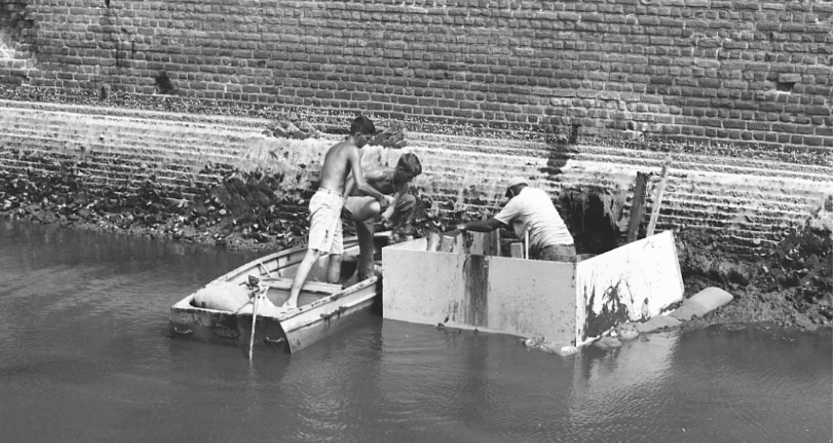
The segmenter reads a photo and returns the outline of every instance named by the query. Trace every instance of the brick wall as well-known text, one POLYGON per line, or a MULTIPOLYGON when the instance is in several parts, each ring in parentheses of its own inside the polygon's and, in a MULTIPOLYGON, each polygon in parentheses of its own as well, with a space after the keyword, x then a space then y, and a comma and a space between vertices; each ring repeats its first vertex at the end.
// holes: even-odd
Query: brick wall
POLYGON ((28 73, 33 66, 32 57, 28 50, 28 45, 24 43, 21 34, 33 26, 33 23, 25 18, 25 12, 27 4, 27 0, 5 0, 0 5, 0 83, 16 85, 26 82, 28 78, 28 73))
MULTIPOLYGON (((330 133, 318 139, 292 140, 264 136, 262 130, 270 120, 140 111, 111 108, 0 101, 0 169, 22 172, 29 168, 58 170, 60 163, 73 163, 92 186, 140 184, 150 176, 157 183, 194 192, 214 184, 220 172, 232 167, 244 170, 259 167, 271 173, 283 173, 286 188, 306 189, 317 178, 324 152, 341 137, 330 133)), ((534 186, 545 189, 556 199, 567 190, 583 190, 619 198, 627 204, 619 222, 626 226, 636 171, 659 173, 666 153, 598 145, 583 145, 557 151, 547 143, 469 136, 448 135, 437 132, 408 132, 408 148, 421 158, 425 173, 416 180, 416 186, 434 199, 436 211, 451 218, 463 213, 492 213, 502 205, 505 180, 514 174, 529 177, 534 186)), ((749 252, 778 240, 786 230, 803 226, 808 219, 830 218, 833 213, 833 166, 803 164, 746 156, 728 157, 719 152, 675 152, 657 228, 697 229, 714 234, 715 246, 749 252)), ((402 151, 374 147, 364 148, 363 161, 366 166, 393 165, 402 151)), ((646 220, 653 206, 658 177, 654 176, 650 184, 646 220)), ((348 120, 343 118, 338 122, 343 126, 348 120)))
POLYGON ((833 3, 817 1, 647 0, 524 1, 510 0, 375 0, 353 1, 202 0, 160 1, 112 0, 13 0, 2 3, 3 28, 23 3, 26 25, 13 37, 31 63, 0 70, 0 82, 59 88, 111 89, 139 94, 167 94, 220 101, 217 112, 241 102, 309 107, 324 110, 365 110, 407 121, 443 120, 461 126, 489 126, 551 133, 563 139, 620 138, 635 140, 666 138, 694 143, 727 143, 767 151, 805 151, 828 155, 833 148, 833 32, 833 3))
MULTIPOLYGON (((0 4, 0 99, 0 126, 0 167, 15 170, 50 167, 27 162, 31 153, 82 164, 91 182, 128 182, 152 175, 165 184, 196 190, 216 178, 202 169, 204 165, 239 166, 272 152, 287 153, 293 161, 272 166, 293 169, 301 188, 316 176, 320 155, 357 110, 406 123, 410 147, 424 159, 426 173, 417 181, 445 214, 491 210, 499 205, 501 180, 512 174, 526 175, 555 196, 565 190, 589 190, 629 202, 636 171, 659 172, 669 140, 678 142, 659 226, 706 229, 743 247, 755 247, 823 212, 833 211, 833 3, 816 1, 763 2, 707 0, 590 0, 578 1, 436 0, 321 2, 262 0, 137 1, 131 0, 7 0, 0 4), (267 114, 286 109, 301 109, 328 136, 304 143, 262 136, 267 114)), ((398 153, 374 152, 376 162, 388 162, 398 153)))

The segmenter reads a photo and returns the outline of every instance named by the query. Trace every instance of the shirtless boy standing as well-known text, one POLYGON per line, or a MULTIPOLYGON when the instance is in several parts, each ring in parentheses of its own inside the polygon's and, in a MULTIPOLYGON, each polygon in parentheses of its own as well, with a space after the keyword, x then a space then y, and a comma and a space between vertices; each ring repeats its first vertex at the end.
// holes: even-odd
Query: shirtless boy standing
POLYGON ((308 249, 297 270, 292 284, 289 299, 282 305, 283 309, 292 309, 297 307, 298 297, 312 267, 322 255, 330 255, 327 273, 327 282, 338 283, 343 245, 341 215, 346 195, 345 180, 352 171, 354 187, 364 194, 375 198, 383 209, 388 206, 388 199, 381 193, 367 184, 362 174, 360 149, 366 145, 375 132, 375 128, 371 120, 364 116, 359 116, 352 122, 349 136, 341 142, 330 148, 325 157, 321 173, 319 188, 310 201, 310 225, 308 249))

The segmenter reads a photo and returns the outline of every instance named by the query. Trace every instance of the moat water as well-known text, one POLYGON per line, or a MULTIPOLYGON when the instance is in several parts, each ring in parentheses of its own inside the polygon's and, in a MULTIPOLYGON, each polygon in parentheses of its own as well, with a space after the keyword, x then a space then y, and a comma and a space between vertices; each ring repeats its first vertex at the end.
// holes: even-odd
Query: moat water
POLYGON ((566 358, 525 349, 514 337, 455 331, 374 318, 291 356, 276 350, 257 350, 250 364, 242 348, 197 343, 168 337, 167 317, 171 305, 212 279, 259 255, 152 239, 105 234, 0 220, 0 442, 225 442, 232 441, 321 442, 829 442, 833 433, 833 339, 830 332, 802 333, 759 326, 741 328, 714 327, 695 332, 654 334, 629 342, 612 354, 590 349, 566 358))

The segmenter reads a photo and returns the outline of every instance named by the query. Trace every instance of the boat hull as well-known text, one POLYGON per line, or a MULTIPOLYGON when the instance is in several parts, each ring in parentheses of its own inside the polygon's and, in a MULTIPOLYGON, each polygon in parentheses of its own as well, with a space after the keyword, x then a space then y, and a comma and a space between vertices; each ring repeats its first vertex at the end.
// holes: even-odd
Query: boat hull
MULTIPOLYGON (((381 277, 376 276, 343 287, 315 281, 324 279, 326 271, 326 258, 321 259, 312 269, 309 281, 302 292, 301 301, 307 300, 295 310, 283 313, 277 307, 288 296, 288 292, 295 269, 306 251, 304 247, 265 256, 238 268, 212 281, 202 289, 221 284, 240 284, 248 280, 249 275, 256 277, 269 287, 267 295, 271 302, 268 306, 258 308, 253 346, 278 346, 291 353, 311 345, 380 310, 382 289, 381 277)), ((253 305, 247 304, 235 312, 199 307, 194 303, 195 293, 184 298, 172 306, 169 315, 169 329, 171 337, 188 339, 204 342, 248 347, 251 335, 253 305)), ((348 238, 345 242, 345 254, 358 253, 358 243, 348 238)), ((346 266, 351 272, 355 272, 355 267, 346 266)))

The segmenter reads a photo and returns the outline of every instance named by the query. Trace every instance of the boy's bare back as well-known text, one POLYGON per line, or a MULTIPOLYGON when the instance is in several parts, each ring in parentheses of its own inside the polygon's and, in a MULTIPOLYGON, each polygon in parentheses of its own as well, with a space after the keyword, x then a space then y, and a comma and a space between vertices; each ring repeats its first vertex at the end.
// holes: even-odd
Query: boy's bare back
POLYGON ((320 187, 334 192, 340 194, 344 193, 345 182, 348 175, 352 170, 355 163, 359 157, 359 149, 349 138, 330 148, 325 157, 320 176, 320 187))

